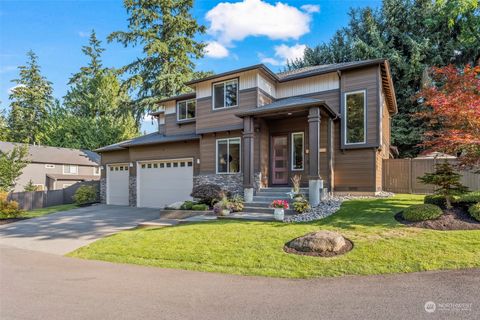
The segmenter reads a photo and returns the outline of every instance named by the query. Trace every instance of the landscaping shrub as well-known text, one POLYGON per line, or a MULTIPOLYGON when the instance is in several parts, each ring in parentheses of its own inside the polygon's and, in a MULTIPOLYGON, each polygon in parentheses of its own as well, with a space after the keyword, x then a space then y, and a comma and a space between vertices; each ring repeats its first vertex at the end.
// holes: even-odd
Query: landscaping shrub
POLYGON ((299 213, 303 213, 308 212, 311 208, 311 207, 309 203, 306 199, 300 199, 302 200, 295 201, 292 206, 295 211, 299 213))
POLYGON ((480 202, 471 206, 468 211, 471 216, 476 220, 480 222, 480 202))
POLYGON ((230 199, 231 208, 233 212, 239 212, 243 211, 244 207, 244 201, 243 197, 239 195, 236 195, 230 199))
POLYGON ((73 197, 71 198, 74 200, 75 204, 79 205, 92 203, 97 201, 97 192, 95 187, 93 186, 80 186, 76 191, 73 197))
POLYGON ((430 220, 435 219, 439 217, 443 214, 442 210, 439 206, 431 204, 420 204, 416 205, 413 205, 405 209, 402 214, 404 219, 415 222, 418 221, 430 220))
POLYGON ((424 199, 424 204, 431 204, 436 205, 442 208, 445 208, 446 206, 446 200, 444 196, 438 195, 426 195, 424 199))
POLYGON ((217 215, 224 215, 223 211, 226 210, 230 212, 231 212, 231 202, 225 197, 224 197, 213 206, 213 212, 217 215))
POLYGON ((191 210, 198 211, 207 211, 209 208, 209 206, 205 204, 196 204, 192 206, 191 210))
POLYGON ((199 200, 199 202, 209 205, 211 205, 216 202, 221 200, 226 196, 226 192, 219 186, 214 184, 205 184, 194 187, 191 194, 192 197, 199 200))
POLYGON ((183 210, 192 210, 192 208, 196 203, 192 201, 186 201, 181 205, 180 209, 183 210))
POLYGON ((472 192, 469 192, 459 196, 454 202, 459 204, 463 204, 467 205, 474 204, 480 202, 480 191, 476 191, 472 192))
POLYGON ((9 201, 7 200, 8 196, 8 192, 0 192, 0 217, 1 219, 5 219, 16 218, 22 214, 23 212, 19 207, 19 206, 18 202, 14 201, 9 201))

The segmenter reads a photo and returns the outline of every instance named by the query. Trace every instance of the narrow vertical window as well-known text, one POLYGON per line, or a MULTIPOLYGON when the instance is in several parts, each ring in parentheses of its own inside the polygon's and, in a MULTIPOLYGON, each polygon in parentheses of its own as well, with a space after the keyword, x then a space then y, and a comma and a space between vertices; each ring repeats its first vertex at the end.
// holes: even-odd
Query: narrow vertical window
POLYGON ((292 141, 291 146, 292 144, 292 170, 303 170, 304 168, 304 133, 302 132, 294 132, 296 133, 292 133, 292 138, 291 136, 292 141))
POLYGON ((356 92, 345 93, 345 144, 361 144, 366 142, 366 119, 365 115, 366 111, 366 91, 356 91, 356 92))
POLYGON ((240 172, 241 162, 241 142, 240 138, 231 138, 229 139, 221 139, 217 140, 216 157, 217 161, 217 173, 236 173, 240 172))

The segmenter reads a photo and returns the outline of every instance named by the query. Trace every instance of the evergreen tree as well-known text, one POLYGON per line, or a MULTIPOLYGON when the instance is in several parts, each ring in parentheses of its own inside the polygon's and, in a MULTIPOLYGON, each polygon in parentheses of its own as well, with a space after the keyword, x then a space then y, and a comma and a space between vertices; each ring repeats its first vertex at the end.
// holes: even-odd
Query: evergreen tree
POLYGON ((444 1, 418 0, 384 0, 382 6, 378 11, 371 8, 352 9, 350 13, 350 21, 348 26, 337 31, 330 41, 305 50, 304 57, 288 64, 287 68, 292 69, 307 66, 379 58, 386 58, 390 60, 397 99, 399 114, 394 117, 392 123, 392 143, 399 147, 402 156, 415 156, 419 150, 418 145, 426 128, 423 122, 414 116, 422 108, 412 98, 421 88, 427 69, 432 66, 442 66, 453 63, 459 66, 469 63, 473 64, 478 63, 480 56, 480 8, 477 1, 465 0, 444 1))
POLYGON ((0 110, 0 141, 4 141, 8 140, 8 134, 9 136, 7 117, 5 116, 5 112, 4 110, 0 110))
POLYGON ((135 89, 138 95, 135 105, 136 116, 139 120, 145 112, 153 108, 155 101, 186 91, 184 82, 191 80, 194 74, 194 64, 192 60, 203 56, 204 44, 196 41, 194 37, 205 32, 205 27, 198 24, 190 12, 193 5, 193 0, 178 1, 174 0, 124 0, 124 5, 129 15, 129 22, 128 31, 115 31, 108 37, 109 41, 118 41, 125 46, 134 45, 142 46, 144 56, 123 67, 122 71, 129 75, 126 84, 130 89, 135 89))
POLYGON ((27 53, 28 60, 27 65, 18 67, 19 71, 19 78, 11 81, 17 84, 11 91, 9 98, 11 101, 8 121, 9 133, 9 140, 16 142, 23 142, 31 144, 36 143, 41 143, 40 134, 42 124, 46 117, 48 108, 53 101, 52 92, 53 92, 51 84, 41 73, 37 55, 32 50, 27 53))

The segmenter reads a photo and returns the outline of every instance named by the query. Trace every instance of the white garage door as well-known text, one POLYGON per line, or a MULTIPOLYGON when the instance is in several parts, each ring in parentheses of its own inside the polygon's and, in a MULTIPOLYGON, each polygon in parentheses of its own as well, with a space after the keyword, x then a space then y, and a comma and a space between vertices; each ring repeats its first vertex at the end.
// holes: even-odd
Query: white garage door
POLYGON ((193 185, 193 159, 176 159, 178 160, 147 161, 138 163, 137 180, 137 206, 142 207, 162 208, 174 202, 189 200, 193 185))
POLYGON ((129 205, 129 192, 128 188, 129 182, 129 175, 128 164, 116 164, 112 165, 108 165, 106 174, 107 182, 107 204, 116 205, 129 205))

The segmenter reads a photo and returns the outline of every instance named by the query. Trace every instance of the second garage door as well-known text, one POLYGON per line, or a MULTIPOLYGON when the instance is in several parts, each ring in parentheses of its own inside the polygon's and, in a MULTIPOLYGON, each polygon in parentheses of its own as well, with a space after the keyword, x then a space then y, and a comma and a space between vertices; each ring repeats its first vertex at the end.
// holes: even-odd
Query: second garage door
POLYGON ((137 207, 143 207, 162 208, 174 202, 189 200, 193 185, 193 159, 178 159, 174 160, 164 160, 140 162, 138 165, 137 178, 137 207))
POLYGON ((129 171, 128 164, 113 164, 107 166, 106 179, 107 177, 107 189, 106 187, 107 195, 107 204, 118 205, 129 205, 129 188, 128 184, 129 180, 129 171))

